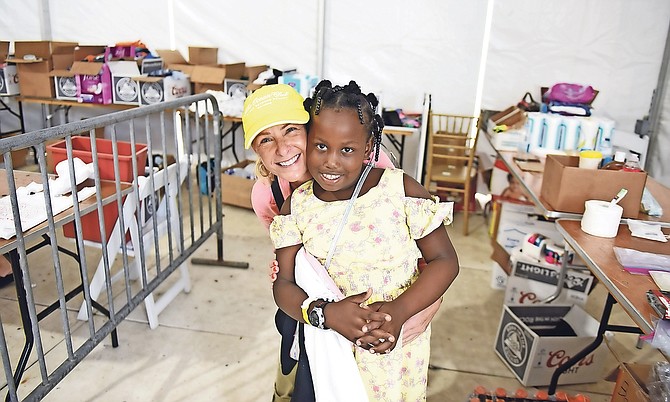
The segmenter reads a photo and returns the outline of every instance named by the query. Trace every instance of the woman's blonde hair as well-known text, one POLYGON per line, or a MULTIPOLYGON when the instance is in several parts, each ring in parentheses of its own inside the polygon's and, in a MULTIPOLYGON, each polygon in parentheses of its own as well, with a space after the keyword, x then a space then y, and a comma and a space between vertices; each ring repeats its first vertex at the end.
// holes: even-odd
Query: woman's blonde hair
POLYGON ((274 181, 275 175, 269 171, 265 165, 263 163, 261 158, 260 157, 256 159, 255 170, 256 176, 259 178, 264 178, 270 182, 274 181))

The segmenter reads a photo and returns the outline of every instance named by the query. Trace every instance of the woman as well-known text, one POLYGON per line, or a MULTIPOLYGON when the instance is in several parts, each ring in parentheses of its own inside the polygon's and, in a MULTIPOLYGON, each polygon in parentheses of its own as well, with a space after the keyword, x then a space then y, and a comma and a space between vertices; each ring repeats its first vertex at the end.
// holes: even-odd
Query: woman
MULTIPOLYGON (((306 125, 309 121, 309 115, 303 104, 304 100, 300 94, 288 85, 282 84, 266 85, 257 90, 246 99, 242 119, 245 136, 245 149, 251 148, 258 156, 256 163, 257 180, 253 187, 251 197, 253 210, 268 230, 273 218, 278 214, 284 200, 293 190, 312 178, 307 170, 305 154, 307 135, 306 125)), ((275 385, 274 401, 289 401, 294 393, 307 392, 298 385, 293 390, 295 374, 298 366, 287 355, 292 343, 296 322, 279 310, 275 320, 279 331, 283 334, 280 365, 275 385)), ((442 301, 438 301, 406 322, 404 329, 404 342, 408 343, 424 331, 437 311, 442 301)), ((381 152, 376 167, 394 168, 387 155, 381 152)), ((273 260, 271 279, 276 279, 277 265, 273 260)))

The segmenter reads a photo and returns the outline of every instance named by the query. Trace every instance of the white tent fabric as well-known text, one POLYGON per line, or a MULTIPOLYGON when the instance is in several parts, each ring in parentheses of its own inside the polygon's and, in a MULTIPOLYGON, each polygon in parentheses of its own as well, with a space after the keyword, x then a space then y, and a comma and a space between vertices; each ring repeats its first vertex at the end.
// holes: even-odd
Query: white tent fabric
MULTIPOLYGON (((499 110, 515 104, 527 90, 539 98, 539 87, 559 82, 590 84, 600 91, 593 112, 614 119, 619 130, 632 132, 636 121, 648 114, 653 91, 657 84, 670 17, 670 3, 665 0, 554 1, 544 0, 480 0, 465 2, 454 0, 428 0, 420 2, 393 0, 371 0, 363 2, 351 0, 250 0, 240 1, 170 0, 95 2, 80 0, 0 0, 0 40, 67 40, 87 44, 109 44, 140 39, 152 49, 176 48, 186 55, 188 46, 217 46, 221 63, 245 62, 249 65, 267 64, 280 69, 296 68, 305 74, 319 74, 338 83, 354 79, 366 90, 381 94, 383 106, 420 112, 425 92, 432 94, 433 110, 444 113, 471 114, 482 108, 499 110)), ((660 157, 652 157, 647 169, 658 178, 670 176, 660 157)), ((408 138, 404 164, 412 167, 418 147, 418 138, 408 138)), ((658 146, 667 146, 670 138, 670 123, 660 124, 658 146)))

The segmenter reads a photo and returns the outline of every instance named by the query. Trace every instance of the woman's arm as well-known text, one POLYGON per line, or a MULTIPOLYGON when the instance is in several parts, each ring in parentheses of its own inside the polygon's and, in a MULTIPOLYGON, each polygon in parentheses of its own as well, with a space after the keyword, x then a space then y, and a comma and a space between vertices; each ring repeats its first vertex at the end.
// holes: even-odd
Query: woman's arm
POLYGON ((252 207, 256 215, 263 225, 268 229, 275 215, 278 215, 279 211, 273 197, 271 188, 265 179, 257 179, 253 186, 251 193, 251 199, 252 207))

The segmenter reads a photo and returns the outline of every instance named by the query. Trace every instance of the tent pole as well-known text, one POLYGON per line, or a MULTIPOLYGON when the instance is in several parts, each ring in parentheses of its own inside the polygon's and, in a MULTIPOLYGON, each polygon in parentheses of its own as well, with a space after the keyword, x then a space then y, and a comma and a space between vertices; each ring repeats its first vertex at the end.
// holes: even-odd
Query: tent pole
MULTIPOLYGON (((650 110, 650 121, 651 125, 649 133, 649 145, 648 149, 650 154, 656 154, 661 151, 657 149, 660 121, 661 109, 663 105, 665 88, 666 85, 668 69, 670 61, 670 25, 666 39, 665 47, 663 57, 658 79, 657 86, 653 95, 650 110)), ((649 156, 645 160, 650 161, 649 156)))
POLYGON ((324 62, 325 30, 325 19, 326 7, 325 0, 318 0, 317 11, 317 26, 316 59, 316 73, 317 77, 322 78, 324 77, 324 62))
POLYGON ((41 36, 42 40, 46 40, 50 41, 53 39, 52 36, 51 22, 49 4, 49 0, 43 0, 39 2, 40 14, 40 24, 41 36))

